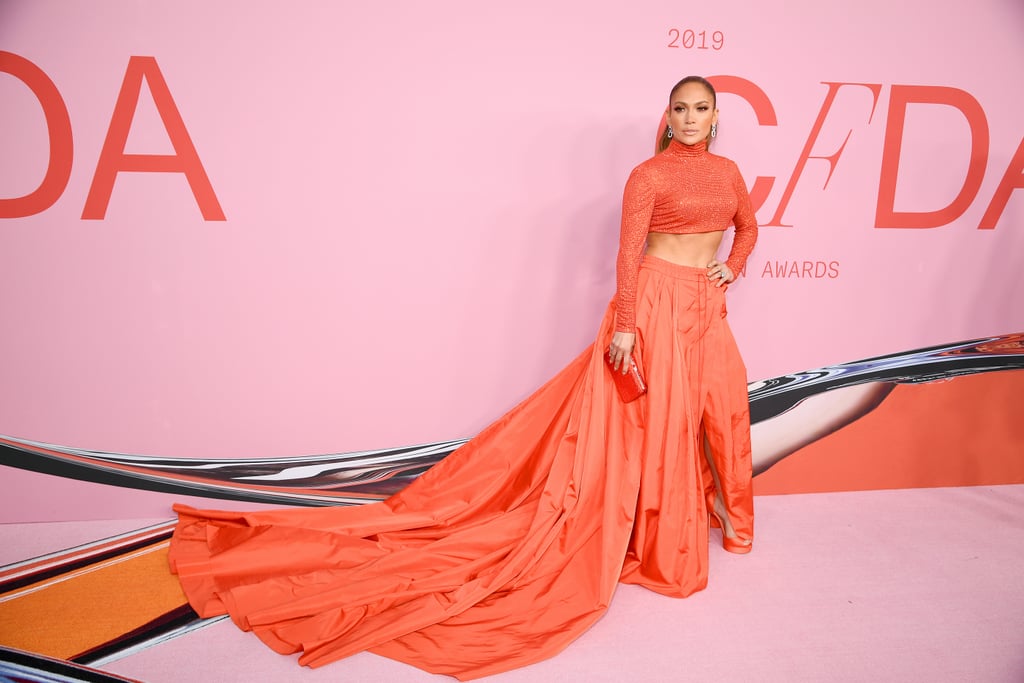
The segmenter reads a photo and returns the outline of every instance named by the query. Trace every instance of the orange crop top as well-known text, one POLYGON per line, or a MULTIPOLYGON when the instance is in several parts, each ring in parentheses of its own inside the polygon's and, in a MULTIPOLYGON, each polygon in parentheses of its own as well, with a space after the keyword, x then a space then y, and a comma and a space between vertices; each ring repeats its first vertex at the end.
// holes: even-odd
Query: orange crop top
POLYGON ((758 229, 746 186, 735 163, 728 159, 708 152, 704 142, 689 146, 674 139, 666 150, 637 166, 630 175, 624 191, 619 252, 617 262, 616 331, 635 332, 635 302, 639 267, 648 232, 683 234, 723 231, 733 223, 736 228, 733 244, 726 263, 734 274, 739 275, 755 243, 758 229))

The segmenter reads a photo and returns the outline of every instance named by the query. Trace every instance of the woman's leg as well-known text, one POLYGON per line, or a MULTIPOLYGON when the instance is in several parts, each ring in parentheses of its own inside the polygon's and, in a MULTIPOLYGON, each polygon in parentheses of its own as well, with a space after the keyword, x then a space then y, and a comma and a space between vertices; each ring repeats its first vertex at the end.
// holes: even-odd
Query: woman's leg
POLYGON ((707 504, 709 512, 713 520, 712 524, 721 528, 725 539, 733 539, 733 542, 725 541, 727 548, 735 550, 751 546, 752 542, 750 538, 740 537, 736 532, 724 503, 721 493, 722 485, 706 434, 702 433, 702 440, 704 453, 713 484, 713 488, 707 489, 707 504))
POLYGON ((746 547, 753 538, 753 500, 749 405, 746 370, 733 337, 725 320, 724 306, 720 317, 712 322, 705 345, 706 356, 704 389, 705 401, 702 417, 701 444, 704 455, 705 492, 709 513, 715 511, 721 520, 727 538, 743 539, 746 547))

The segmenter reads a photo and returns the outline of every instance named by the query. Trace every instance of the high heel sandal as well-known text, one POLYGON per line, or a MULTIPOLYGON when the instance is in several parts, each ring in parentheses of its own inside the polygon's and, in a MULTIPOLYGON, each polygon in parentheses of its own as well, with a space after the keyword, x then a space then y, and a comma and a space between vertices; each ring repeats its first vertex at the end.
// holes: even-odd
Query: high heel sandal
POLYGON ((726 536, 724 523, 721 517, 713 507, 709 511, 709 520, 710 526, 722 529, 723 548, 727 551, 736 554, 745 554, 750 552, 752 548, 752 541, 738 536, 734 537, 730 537, 726 536))

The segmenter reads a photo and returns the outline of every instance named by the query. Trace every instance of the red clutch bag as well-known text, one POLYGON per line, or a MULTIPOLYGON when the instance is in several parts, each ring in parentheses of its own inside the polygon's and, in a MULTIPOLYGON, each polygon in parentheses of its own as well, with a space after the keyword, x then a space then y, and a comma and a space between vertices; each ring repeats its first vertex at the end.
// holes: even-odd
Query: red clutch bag
POLYGON ((639 368, 631 355, 627 372, 623 374, 621 366, 617 371, 611 359, 610 353, 606 350, 605 361, 610 371, 619 394, 623 402, 627 403, 635 400, 645 393, 647 388, 639 368))

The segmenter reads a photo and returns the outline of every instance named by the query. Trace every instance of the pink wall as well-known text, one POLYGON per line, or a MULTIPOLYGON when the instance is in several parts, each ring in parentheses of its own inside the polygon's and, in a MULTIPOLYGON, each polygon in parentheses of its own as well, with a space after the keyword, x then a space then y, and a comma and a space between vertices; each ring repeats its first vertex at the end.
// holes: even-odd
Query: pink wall
MULTIPOLYGON (((127 453, 226 458, 349 451, 470 436, 531 391, 589 343, 612 290, 620 191, 630 169, 649 155, 669 86, 688 73, 744 78, 766 95, 778 125, 759 125, 749 92, 721 92, 718 152, 736 160, 751 186, 758 175, 776 179, 757 217, 766 225, 743 280, 731 292, 730 317, 753 379, 942 342, 1024 330, 1024 279, 1016 262, 1024 247, 1021 141, 1022 6, 1017 2, 862 2, 854 13, 816 2, 726 4, 535 2, 504 6, 468 1, 432 3, 111 2, 94 4, 8 0, 0 7, 0 49, 38 66, 59 90, 70 119, 73 158, 66 187, 45 211, 0 219, 0 317, 0 435, 127 453), (155 59, 226 221, 206 221, 183 173, 119 173, 103 219, 82 219, 126 72, 140 66, 155 59), (875 227, 879 193, 894 187, 896 212, 934 212, 951 205, 967 182, 965 201, 921 228, 875 227), (792 191, 786 192, 830 91, 836 94, 792 191), (894 95, 940 102, 907 104, 901 139, 895 136, 894 95), (793 260, 832 277, 769 276, 793 260), (1008 202, 995 201, 991 229, 978 229, 1007 172, 1008 202), (669 47, 674 30, 697 32, 694 47, 669 47), (826 187, 828 161, 849 136, 826 187)), ((3 467, 0 521, 167 514, 168 496, 65 481, 3 467)), ((41 104, 9 61, 0 78, 0 198, 31 194, 46 174, 50 145, 41 104)), ((134 114, 125 152, 132 154, 175 153, 148 84, 117 115, 134 114)))

